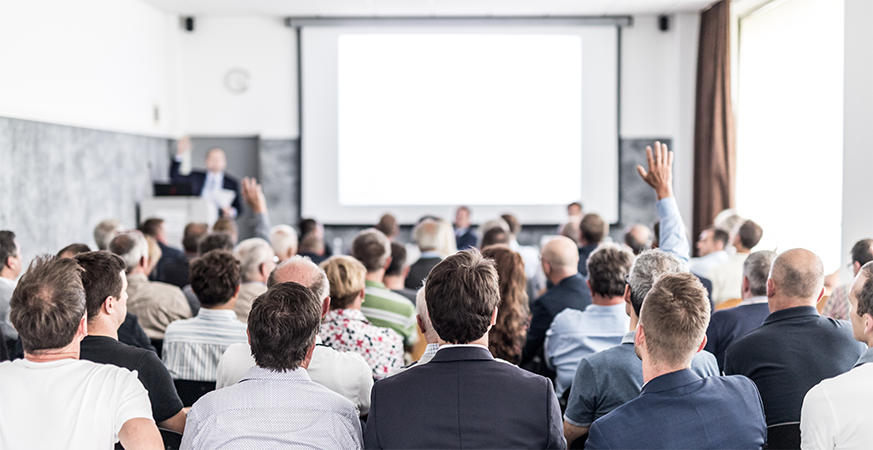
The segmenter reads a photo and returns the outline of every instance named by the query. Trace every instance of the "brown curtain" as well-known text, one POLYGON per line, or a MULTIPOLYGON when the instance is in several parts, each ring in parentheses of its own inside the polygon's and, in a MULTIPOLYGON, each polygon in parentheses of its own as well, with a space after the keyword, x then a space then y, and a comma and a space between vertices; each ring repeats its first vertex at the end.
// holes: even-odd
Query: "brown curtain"
POLYGON ((731 101, 730 60, 730 0, 722 0, 701 14, 697 70, 694 157, 693 240, 697 238, 702 230, 710 226, 718 212, 734 206, 735 170, 735 132, 731 101))

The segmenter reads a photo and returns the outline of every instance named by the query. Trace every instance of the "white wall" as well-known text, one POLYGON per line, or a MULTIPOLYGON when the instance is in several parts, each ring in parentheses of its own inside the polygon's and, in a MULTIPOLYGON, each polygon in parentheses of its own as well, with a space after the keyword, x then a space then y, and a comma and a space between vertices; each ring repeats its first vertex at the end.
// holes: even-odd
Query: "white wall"
POLYGON ((177 31, 180 46, 176 56, 179 60, 180 78, 178 87, 180 99, 180 128, 184 134, 215 136, 241 136, 258 134, 267 139, 295 138, 299 136, 297 98, 296 35, 293 29, 285 27, 281 18, 247 17, 204 17, 195 19, 195 32, 177 31), (235 68, 242 68, 250 74, 249 89, 242 93, 234 93, 225 87, 225 77, 228 71, 235 68))
POLYGON ((173 70, 169 50, 172 46, 172 28, 178 26, 176 18, 138 0, 28 0, 0 2, 0 60, 3 68, 0 72, 0 116, 147 135, 165 135, 173 132, 173 100, 169 79, 173 70), (154 120, 154 107, 159 108, 159 121, 154 120))

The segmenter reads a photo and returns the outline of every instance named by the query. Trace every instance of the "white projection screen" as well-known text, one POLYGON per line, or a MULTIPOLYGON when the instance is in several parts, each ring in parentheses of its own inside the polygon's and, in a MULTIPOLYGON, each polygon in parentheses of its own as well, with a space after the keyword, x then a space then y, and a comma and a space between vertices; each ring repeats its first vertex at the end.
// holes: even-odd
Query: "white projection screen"
POLYGON ((413 223, 426 213, 452 218, 457 205, 471 206, 475 221, 483 221, 510 211, 526 224, 556 224, 566 219, 566 204, 581 200, 587 211, 595 211, 611 222, 618 221, 618 57, 616 25, 552 26, 303 26, 300 31, 302 179, 301 214, 331 224, 370 224, 389 211, 402 223, 413 223))

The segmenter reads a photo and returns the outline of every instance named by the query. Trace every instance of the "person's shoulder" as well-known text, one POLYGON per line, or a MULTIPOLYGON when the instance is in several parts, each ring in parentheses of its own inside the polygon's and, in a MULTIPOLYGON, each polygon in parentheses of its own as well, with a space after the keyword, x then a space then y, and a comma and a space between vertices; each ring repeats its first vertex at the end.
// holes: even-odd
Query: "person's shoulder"
POLYGON ((585 315, 584 311, 577 310, 572 308, 567 308, 555 315, 551 327, 554 329, 563 328, 574 329, 576 324, 577 326, 580 321, 584 320, 585 315))
POLYGON ((331 371, 338 376, 350 376, 356 373, 349 370, 357 367, 366 369, 367 374, 370 372, 369 366, 364 358, 360 354, 353 352, 342 352, 328 346, 320 345, 316 345, 313 355, 312 364, 332 366, 334 370, 331 371))
POLYGON ((149 281, 148 284, 149 288, 155 293, 159 293, 160 295, 164 295, 180 297, 184 300, 184 294, 180 288, 174 285, 168 283, 157 281, 149 281))
POLYGON ((375 297, 391 303, 391 309, 404 314, 410 315, 414 313, 415 308, 407 298, 386 288, 382 288, 377 286, 369 286, 365 288, 365 295, 369 297, 375 297))

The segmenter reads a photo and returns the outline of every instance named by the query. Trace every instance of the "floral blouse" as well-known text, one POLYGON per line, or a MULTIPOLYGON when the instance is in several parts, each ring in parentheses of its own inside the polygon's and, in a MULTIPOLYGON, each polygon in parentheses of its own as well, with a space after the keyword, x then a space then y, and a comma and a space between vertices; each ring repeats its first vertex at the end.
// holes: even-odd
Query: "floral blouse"
POLYGON ((381 379, 403 366, 403 347, 402 338, 392 329, 378 327, 370 324, 362 312, 355 309, 335 309, 328 312, 322 323, 319 333, 324 345, 331 347, 339 351, 346 351, 360 354, 370 366, 375 379, 381 379))

